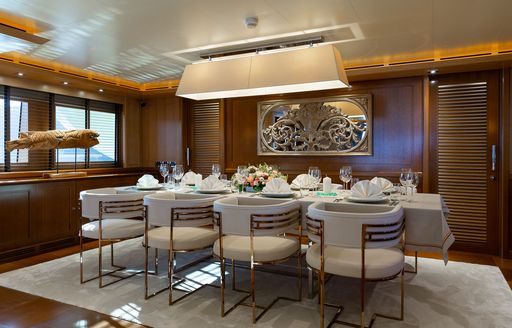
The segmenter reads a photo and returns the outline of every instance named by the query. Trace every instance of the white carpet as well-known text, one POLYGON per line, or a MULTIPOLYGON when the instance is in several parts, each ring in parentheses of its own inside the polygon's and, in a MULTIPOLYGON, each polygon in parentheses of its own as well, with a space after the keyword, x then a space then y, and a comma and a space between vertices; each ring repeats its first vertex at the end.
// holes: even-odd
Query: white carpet
MULTIPOLYGON (((9 272, 0 275, 0 285, 155 327, 251 327, 250 308, 240 307, 224 318, 219 316, 220 292, 217 288, 207 287, 174 306, 167 306, 167 292, 146 301, 143 296, 144 289, 143 274, 99 290, 95 280, 80 286, 79 279, 79 255, 73 255, 64 258, 9 272)), ((445 268, 443 261, 419 258, 419 274, 406 274, 405 298, 405 320, 402 322, 379 318, 373 327, 512 327, 512 293, 504 278, 497 267, 454 262, 450 262, 445 268)), ((258 322, 257 327, 319 327, 316 298, 312 300, 305 298, 301 303, 280 301, 258 322)), ((359 285, 357 280, 335 278, 329 280, 327 301, 344 304, 345 310, 340 318, 354 322, 358 321, 359 301, 359 285)), ((399 310, 399 279, 370 285, 367 291, 367 315, 375 311, 395 315, 399 310)), ((257 301, 264 304, 278 295, 294 296, 296 280, 287 276, 258 272, 256 276, 257 301)), ((137 264, 141 268, 143 261, 143 249, 138 240, 116 244, 116 254, 119 264, 137 264)), ((217 263, 202 263, 186 273, 198 281, 218 283, 219 268, 217 263)), ((86 253, 87 271, 92 274, 96 272, 95 261, 97 253, 93 250, 86 253)), ((248 287, 249 271, 239 269, 237 277, 240 288, 248 287)), ((231 303, 237 300, 241 295, 227 289, 227 302, 231 303)), ((152 277, 153 288, 166 282, 163 278, 152 277)), ((326 319, 330 320, 333 310, 326 309, 326 319)))

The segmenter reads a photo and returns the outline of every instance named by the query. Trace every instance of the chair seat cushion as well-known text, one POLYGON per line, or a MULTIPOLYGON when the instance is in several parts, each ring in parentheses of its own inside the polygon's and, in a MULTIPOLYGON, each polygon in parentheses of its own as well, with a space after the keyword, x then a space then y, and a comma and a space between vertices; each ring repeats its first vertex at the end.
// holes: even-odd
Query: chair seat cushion
MULTIPOLYGON (((128 219, 102 219, 102 239, 114 239, 131 238, 139 236, 144 234, 144 222, 140 220, 128 219)), ((82 225, 82 233, 84 238, 98 239, 99 229, 99 219, 82 225)))
MULTIPOLYGON (((287 258, 299 250, 299 244, 297 240, 289 238, 268 236, 258 236, 254 238, 254 245, 255 261, 258 262, 275 261, 287 258)), ((232 236, 223 236, 223 257, 226 258, 242 261, 250 261, 251 254, 250 247, 250 236, 232 236)), ((218 256, 220 256, 220 244, 218 239, 214 245, 213 252, 218 256)))
MULTIPOLYGON (((212 245, 218 237, 218 233, 211 229, 198 227, 175 227, 173 231, 173 250, 184 250, 182 251, 191 250, 202 249, 212 245)), ((170 227, 157 227, 159 228, 152 229, 148 231, 148 245, 155 248, 166 249, 170 249, 170 227)))
MULTIPOLYGON (((394 276, 402 270, 404 266, 404 255, 400 249, 394 248, 389 248, 385 249, 367 249, 365 253, 365 275, 367 279, 380 279, 394 276)), ((324 255, 325 261, 325 265, 324 272, 347 277, 361 278, 361 250, 357 248, 345 248, 333 246, 326 246, 324 255)), ((315 244, 307 250, 306 260, 308 265, 320 271, 320 244, 315 244)))

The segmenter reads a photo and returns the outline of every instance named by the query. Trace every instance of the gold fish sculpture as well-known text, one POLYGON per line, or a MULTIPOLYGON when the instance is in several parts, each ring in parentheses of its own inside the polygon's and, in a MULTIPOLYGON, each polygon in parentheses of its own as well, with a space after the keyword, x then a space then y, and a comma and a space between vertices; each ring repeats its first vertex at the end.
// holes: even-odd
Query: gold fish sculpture
POLYGON ((89 148, 99 144, 98 139, 99 135, 96 131, 89 129, 83 129, 79 130, 69 130, 63 131, 59 130, 35 131, 19 132, 19 139, 6 142, 6 148, 9 152, 15 149, 36 149, 41 150, 61 148, 89 148))

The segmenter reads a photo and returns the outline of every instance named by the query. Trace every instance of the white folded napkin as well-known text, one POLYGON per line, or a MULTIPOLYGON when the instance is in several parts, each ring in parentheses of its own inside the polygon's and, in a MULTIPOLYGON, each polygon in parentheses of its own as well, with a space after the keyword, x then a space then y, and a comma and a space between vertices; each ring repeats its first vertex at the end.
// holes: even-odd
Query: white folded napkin
POLYGON ((149 174, 145 174, 140 178, 139 178, 136 186, 140 188, 149 188, 158 187, 159 185, 159 181, 149 174))
POLYGON ((382 192, 391 191, 394 189, 393 183, 390 181, 384 178, 378 177, 374 177, 370 182, 375 184, 379 186, 382 192))
POLYGON ((358 181, 351 189, 352 195, 352 197, 363 198, 378 198, 383 196, 383 195, 379 186, 378 185, 373 183, 368 180, 358 181))
POLYGON ((308 174, 299 174, 292 182, 292 187, 297 188, 316 188, 318 183, 316 179, 312 176, 308 174))
POLYGON ((268 182, 265 186, 262 191, 263 193, 274 194, 284 194, 291 193, 291 189, 289 184, 284 180, 279 178, 275 178, 268 182))
POLYGON ((192 171, 187 171, 182 178, 181 182, 182 182, 187 185, 191 185, 195 184, 196 175, 197 174, 192 171))
POLYGON ((223 190, 226 188, 224 184, 217 177, 213 175, 211 175, 202 181, 201 186, 201 190, 223 190))

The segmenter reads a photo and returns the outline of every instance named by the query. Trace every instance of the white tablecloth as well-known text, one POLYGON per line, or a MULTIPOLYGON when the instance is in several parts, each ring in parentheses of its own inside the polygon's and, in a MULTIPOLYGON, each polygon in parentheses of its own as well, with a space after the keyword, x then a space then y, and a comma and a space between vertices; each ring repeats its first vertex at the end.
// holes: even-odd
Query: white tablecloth
MULTIPOLYGON (((405 211, 406 225, 406 250, 411 251, 421 251, 434 252, 442 255, 446 264, 448 261, 448 249, 454 243, 455 239, 448 226, 446 218, 449 212, 440 194, 433 194, 419 193, 414 195, 413 200, 409 202, 405 201, 400 202, 405 211)), ((306 196, 297 200, 301 203, 304 220, 308 206, 314 202, 322 201, 325 202, 333 202, 337 197, 328 197, 306 196)), ((242 197, 262 197, 256 194, 246 193, 238 194, 226 194, 226 196, 231 197, 238 195, 242 197)), ((137 189, 126 187, 117 187, 119 192, 133 192, 137 189)), ((191 192, 190 188, 179 190, 175 192, 191 192)), ((348 202, 345 199, 341 202, 348 202)), ((367 206, 372 206, 372 204, 367 204, 367 206)), ((147 194, 148 190, 143 192, 147 194)))

